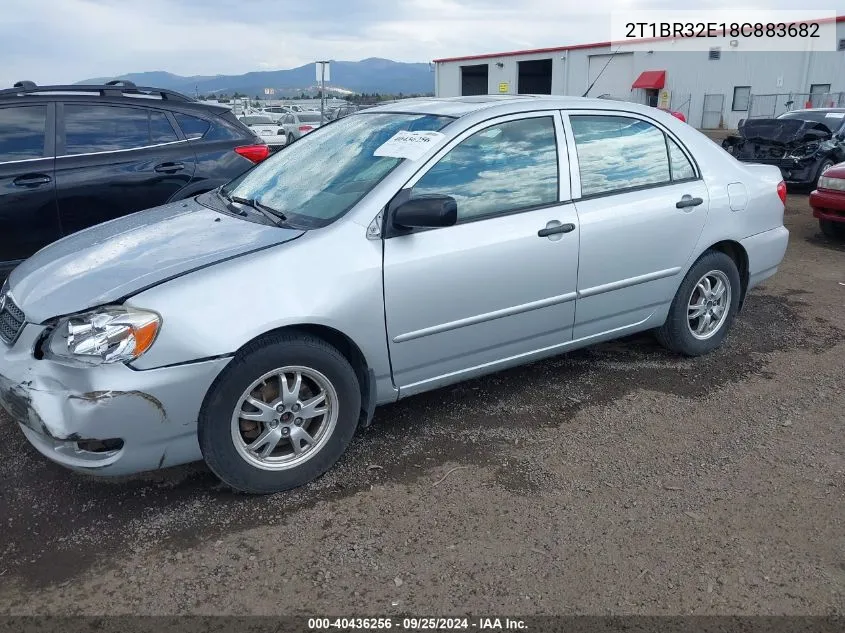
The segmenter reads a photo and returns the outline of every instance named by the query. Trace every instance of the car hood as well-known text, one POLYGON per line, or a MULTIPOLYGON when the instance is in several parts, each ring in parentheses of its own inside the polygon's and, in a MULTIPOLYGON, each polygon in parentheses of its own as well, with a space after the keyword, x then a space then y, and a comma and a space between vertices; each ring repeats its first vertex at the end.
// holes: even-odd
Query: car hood
POLYGON ((828 127, 821 123, 796 119, 751 119, 745 121, 738 131, 745 140, 770 142, 780 144, 785 144, 827 140, 833 136, 828 127))
POLYGON ((223 214, 191 200, 173 203, 122 217, 68 236, 44 248, 13 270, 9 278, 9 288, 14 301, 24 312, 28 322, 41 323, 56 316, 69 314, 121 299, 168 280, 225 260, 289 241, 302 235, 304 231, 259 224, 223 214))

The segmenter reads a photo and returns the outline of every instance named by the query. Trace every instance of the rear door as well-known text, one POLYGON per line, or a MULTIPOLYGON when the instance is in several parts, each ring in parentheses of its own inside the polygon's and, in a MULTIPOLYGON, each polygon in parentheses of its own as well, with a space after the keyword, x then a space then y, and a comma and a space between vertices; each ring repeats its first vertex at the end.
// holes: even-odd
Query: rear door
POLYGON ((667 308, 690 264, 690 260, 705 224, 709 206, 708 191, 691 155, 670 133, 655 122, 633 113, 569 112, 567 123, 572 163, 573 194, 580 223, 580 256, 578 276, 578 297, 574 333, 576 340, 640 325, 658 310, 667 308))
POLYGON ((165 203, 192 180, 196 163, 193 149, 177 131, 168 112, 141 106, 108 105, 86 102, 58 103, 57 122, 56 192, 63 233, 69 234, 104 221, 165 203))
POLYGON ((34 105, 19 105, 0 107, 0 278, 4 277, 16 264, 49 243, 61 237, 61 232, 55 198, 54 167, 54 103, 34 105))

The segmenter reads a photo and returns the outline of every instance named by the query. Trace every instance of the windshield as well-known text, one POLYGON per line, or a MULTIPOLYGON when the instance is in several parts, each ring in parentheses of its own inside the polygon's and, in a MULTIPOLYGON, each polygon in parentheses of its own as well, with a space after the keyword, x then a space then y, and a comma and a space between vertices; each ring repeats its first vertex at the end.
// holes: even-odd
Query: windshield
POLYGON ((400 131, 438 131, 453 120, 449 117, 387 113, 371 113, 342 118, 304 136, 294 144, 261 163, 223 188, 224 195, 254 200, 284 214, 293 225, 311 228, 326 226, 352 208, 404 159, 374 156, 374 151, 400 131))

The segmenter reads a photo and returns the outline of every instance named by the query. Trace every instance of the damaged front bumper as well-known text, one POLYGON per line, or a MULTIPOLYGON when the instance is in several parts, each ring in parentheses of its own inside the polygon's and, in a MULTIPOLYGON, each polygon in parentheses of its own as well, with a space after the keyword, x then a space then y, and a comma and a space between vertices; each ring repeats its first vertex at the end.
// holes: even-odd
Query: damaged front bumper
POLYGON ((27 324, 12 348, 0 343, 0 404, 18 424, 31 444, 46 457, 69 468, 104 475, 125 475, 194 461, 202 458, 197 439, 197 421, 201 404, 211 384, 231 358, 223 358, 156 369, 137 371, 121 363, 90 367, 78 367, 34 358, 33 351, 43 330, 42 326, 27 324))

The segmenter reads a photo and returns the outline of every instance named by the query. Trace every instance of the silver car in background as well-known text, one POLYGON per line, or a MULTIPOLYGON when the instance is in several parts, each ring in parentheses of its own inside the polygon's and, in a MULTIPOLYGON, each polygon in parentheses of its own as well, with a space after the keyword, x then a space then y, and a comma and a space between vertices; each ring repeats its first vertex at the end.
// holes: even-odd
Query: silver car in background
POLYGON ((378 405, 488 373, 648 329, 668 348, 693 357, 721 346, 749 290, 776 272, 789 242, 783 223, 785 189, 777 167, 739 163, 707 138, 665 112, 628 103, 561 97, 479 97, 424 99, 370 109, 333 122, 216 191, 115 220, 69 236, 45 248, 14 270, 0 297, 0 399, 36 450, 68 468, 105 475, 133 473, 202 459, 228 485, 243 492, 270 493, 302 485, 321 475, 342 455, 358 426, 368 426, 378 405))
POLYGON ((318 111, 311 112, 308 111, 304 112, 299 112, 289 113, 282 118, 280 122, 284 129, 287 137, 287 143, 289 144, 301 138, 305 135, 321 127, 322 123, 321 113, 318 111))
POLYGON ((271 151, 277 151, 283 148, 287 143, 287 138, 285 130, 281 125, 277 123, 268 115, 254 114, 239 116, 239 120, 248 127, 263 141, 270 147, 271 151))

